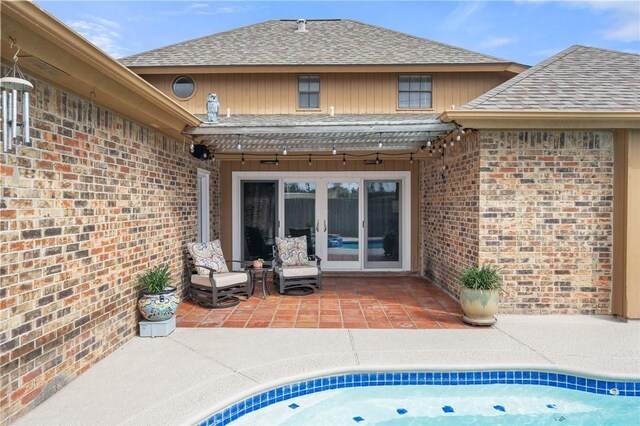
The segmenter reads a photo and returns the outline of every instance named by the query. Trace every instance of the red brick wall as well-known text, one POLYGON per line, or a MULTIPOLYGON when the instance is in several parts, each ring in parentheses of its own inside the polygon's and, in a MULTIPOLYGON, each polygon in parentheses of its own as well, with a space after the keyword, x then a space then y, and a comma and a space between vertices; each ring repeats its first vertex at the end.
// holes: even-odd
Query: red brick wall
POLYGON ((208 168, 211 172, 212 237, 219 235, 219 175, 215 164, 194 159, 182 141, 173 140, 40 81, 33 80, 35 88, 32 98, 32 144, 17 147, 14 152, 0 154, 0 175, 2 182, 0 237, 0 304, 1 386, 0 391, 1 423, 9 422, 37 404, 135 335, 138 317, 135 276, 146 268, 160 263, 169 265, 181 293, 184 287, 184 268, 183 251, 186 243, 195 240, 197 227, 196 168, 208 168))
POLYGON ((479 183, 479 152, 476 135, 468 135, 464 141, 446 149, 444 160, 447 170, 442 170, 443 161, 439 154, 432 154, 435 158, 421 162, 420 216, 422 223, 421 255, 424 275, 450 294, 457 296, 459 291, 458 280, 461 268, 478 262, 478 205, 479 183))
POLYGON ((480 142, 470 139, 446 153, 446 180, 441 180, 441 160, 424 162, 421 168, 421 202, 420 213, 423 226, 422 245, 423 273, 437 285, 455 296, 459 290, 458 277, 463 266, 478 263, 495 263, 502 268, 506 293, 501 295, 500 312, 527 314, 607 314, 611 312, 612 221, 613 201, 613 134, 609 132, 554 132, 482 131, 476 136, 480 142))
POLYGON ((480 186, 480 262, 495 263, 502 266, 507 293, 502 296, 500 311, 504 313, 554 314, 610 314, 611 292, 613 185, 613 134, 609 132, 539 132, 498 131, 481 133, 480 186))

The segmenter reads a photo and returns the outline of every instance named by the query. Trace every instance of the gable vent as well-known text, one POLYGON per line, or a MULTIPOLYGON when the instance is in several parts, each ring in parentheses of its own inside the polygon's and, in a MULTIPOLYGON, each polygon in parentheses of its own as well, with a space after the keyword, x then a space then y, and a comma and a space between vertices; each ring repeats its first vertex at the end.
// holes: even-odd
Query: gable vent
POLYGON ((306 19, 298 19, 297 22, 297 31, 295 32, 307 32, 306 27, 306 19))

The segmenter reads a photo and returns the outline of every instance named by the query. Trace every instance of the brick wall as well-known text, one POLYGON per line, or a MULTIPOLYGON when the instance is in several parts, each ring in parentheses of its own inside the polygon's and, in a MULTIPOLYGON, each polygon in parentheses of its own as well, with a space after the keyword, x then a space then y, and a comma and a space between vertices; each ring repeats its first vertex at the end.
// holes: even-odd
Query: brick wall
POLYGON ((609 132, 548 132, 482 131, 478 135, 446 152, 445 161, 448 168, 444 182, 441 176, 441 161, 425 161, 421 168, 421 195, 420 214, 423 225, 421 249, 425 275, 437 285, 455 296, 459 290, 458 279, 462 266, 478 263, 494 263, 501 266, 507 293, 501 295, 500 313, 529 314, 606 314, 611 312, 612 226, 613 196, 613 134, 609 132))
POLYGON ((442 159, 438 154, 433 154, 436 158, 422 161, 420 175, 420 218, 422 222, 421 255, 424 275, 453 296, 459 293, 458 278, 462 267, 477 263, 478 255, 478 204, 479 182, 479 150, 476 135, 469 135, 464 141, 446 149, 444 160, 446 167, 443 178, 442 159))
POLYGON ((219 179, 217 165, 193 159, 183 141, 175 141, 41 81, 33 80, 35 87, 32 97, 32 143, 0 156, 0 173, 2 188, 0 234, 0 304, 1 386, 0 391, 1 423, 9 422, 37 404, 135 335, 138 317, 135 276, 147 267, 161 263, 169 265, 181 292, 184 287, 183 251, 186 243, 195 240, 197 227, 196 168, 208 168, 211 172, 212 237, 219 235, 219 179))
POLYGON ((507 293, 502 298, 500 312, 536 314, 610 314, 612 249, 613 173, 613 134, 609 132, 530 132, 504 131, 500 132, 481 132, 480 185, 480 262, 495 262, 503 267, 507 293))

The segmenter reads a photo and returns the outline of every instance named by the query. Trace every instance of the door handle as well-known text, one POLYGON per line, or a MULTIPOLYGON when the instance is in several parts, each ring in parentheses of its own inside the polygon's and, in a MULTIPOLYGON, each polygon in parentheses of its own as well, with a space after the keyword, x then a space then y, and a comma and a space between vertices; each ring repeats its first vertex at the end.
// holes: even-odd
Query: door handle
POLYGON ((316 232, 319 232, 319 220, 318 218, 316 225, 316 232))
POLYGON ((324 223, 324 232, 327 232, 327 223, 325 218, 324 223))

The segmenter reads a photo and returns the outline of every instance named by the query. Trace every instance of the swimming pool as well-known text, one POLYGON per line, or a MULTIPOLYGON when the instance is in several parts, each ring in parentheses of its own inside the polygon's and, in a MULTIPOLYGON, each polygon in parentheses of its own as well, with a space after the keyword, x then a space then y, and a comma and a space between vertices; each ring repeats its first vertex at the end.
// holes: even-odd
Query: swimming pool
POLYGON ((351 373, 313 379, 278 387, 244 399, 204 419, 198 426, 234 424, 271 425, 340 425, 371 424, 384 425, 407 424, 475 424, 514 423, 542 424, 568 421, 564 424, 637 424, 640 413, 640 381, 612 381, 555 372, 498 370, 491 371, 351 373))

